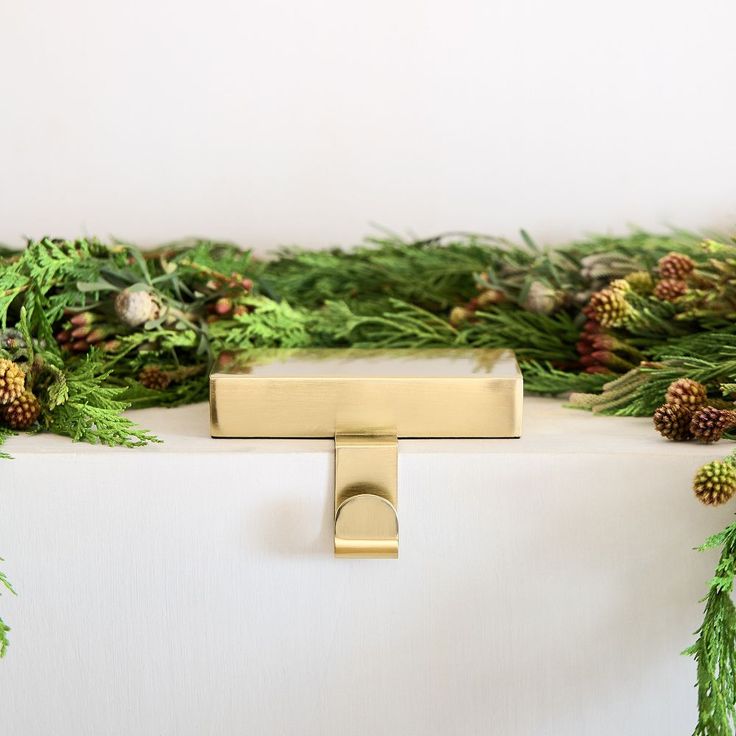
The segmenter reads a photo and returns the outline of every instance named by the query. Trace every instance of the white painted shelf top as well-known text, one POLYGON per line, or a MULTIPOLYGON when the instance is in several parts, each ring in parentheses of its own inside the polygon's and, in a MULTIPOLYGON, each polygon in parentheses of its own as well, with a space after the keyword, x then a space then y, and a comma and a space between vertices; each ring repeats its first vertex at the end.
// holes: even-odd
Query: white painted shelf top
MULTIPOLYGON (((523 433, 521 439, 438 439, 400 440, 401 453, 462 454, 576 454, 669 455, 674 453, 706 460, 724 455, 724 449, 695 443, 671 443, 654 433, 650 418, 606 417, 564 407, 562 400, 527 396, 524 401, 523 433)), ((241 453, 285 454, 311 452, 332 453, 332 441, 313 439, 214 439, 209 436, 209 411, 206 402, 173 409, 147 409, 128 412, 128 417, 154 433, 164 442, 134 449, 93 446, 46 433, 30 437, 22 435, 8 439, 4 449, 16 458, 39 454, 89 454, 112 453, 122 457, 138 458, 151 453, 241 453)))

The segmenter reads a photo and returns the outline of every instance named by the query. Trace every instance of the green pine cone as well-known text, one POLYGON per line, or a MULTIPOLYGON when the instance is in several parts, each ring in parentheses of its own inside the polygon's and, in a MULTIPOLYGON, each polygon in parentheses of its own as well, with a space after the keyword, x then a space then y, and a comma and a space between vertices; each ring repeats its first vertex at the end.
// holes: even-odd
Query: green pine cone
POLYGON ((694 479, 694 492, 698 499, 706 505, 720 505, 728 501, 736 491, 736 469, 729 461, 715 460, 701 467, 694 479))

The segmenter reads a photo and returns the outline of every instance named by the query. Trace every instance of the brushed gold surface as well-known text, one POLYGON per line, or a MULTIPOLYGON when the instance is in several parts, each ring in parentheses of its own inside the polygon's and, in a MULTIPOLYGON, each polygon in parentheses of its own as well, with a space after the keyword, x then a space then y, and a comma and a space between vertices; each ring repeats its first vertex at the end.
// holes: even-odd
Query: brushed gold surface
POLYGON ((402 437, 517 437, 521 434, 522 380, 513 352, 503 350, 397 350, 316 349, 312 350, 272 350, 251 352, 243 363, 236 363, 231 372, 214 373, 210 379, 211 435, 217 437, 332 437, 336 434, 395 434, 402 437))
POLYGON ((228 372, 214 373, 210 378, 211 435, 217 437, 335 437, 335 518, 334 551, 337 557, 398 557, 397 437, 519 437, 521 430, 523 380, 512 352, 500 350, 411 350, 301 349, 254 351, 232 363, 228 372))
POLYGON ((339 557, 371 557, 398 558, 397 475, 397 439, 395 435, 346 435, 336 434, 335 439, 335 524, 334 547, 335 555, 339 557))

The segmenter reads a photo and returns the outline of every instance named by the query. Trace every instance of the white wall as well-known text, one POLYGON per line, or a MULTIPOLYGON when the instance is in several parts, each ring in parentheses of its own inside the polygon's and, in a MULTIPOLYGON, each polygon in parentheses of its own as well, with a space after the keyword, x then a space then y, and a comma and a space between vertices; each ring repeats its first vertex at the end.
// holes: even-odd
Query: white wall
POLYGON ((543 241, 634 224, 729 228, 736 218, 736 96, 736 5, 730 0, 624 0, 606 3, 583 0, 374 0, 360 3, 343 0, 131 0, 125 2, 26 0, 0 6, 0 240, 20 245, 23 234, 115 234, 147 243, 193 233, 225 237, 267 248, 287 241, 312 245, 356 241, 376 222, 398 231, 424 235, 456 227, 510 235, 523 225, 543 241))

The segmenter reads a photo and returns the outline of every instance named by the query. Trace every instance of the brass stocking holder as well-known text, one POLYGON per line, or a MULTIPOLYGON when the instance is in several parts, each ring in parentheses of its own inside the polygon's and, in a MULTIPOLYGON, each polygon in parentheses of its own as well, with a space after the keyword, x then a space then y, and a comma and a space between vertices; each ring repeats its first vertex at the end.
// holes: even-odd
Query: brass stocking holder
POLYGON ((212 373, 210 380, 211 433, 213 437, 285 438, 335 438, 334 551, 337 557, 398 558, 397 438, 496 438, 521 436, 522 380, 513 352, 496 350, 405 350, 301 349, 253 351, 232 362, 227 371, 212 373))

